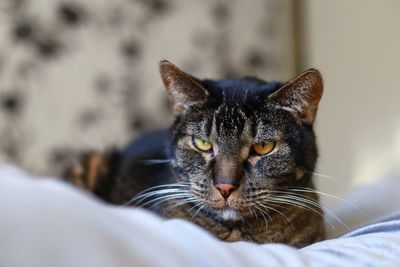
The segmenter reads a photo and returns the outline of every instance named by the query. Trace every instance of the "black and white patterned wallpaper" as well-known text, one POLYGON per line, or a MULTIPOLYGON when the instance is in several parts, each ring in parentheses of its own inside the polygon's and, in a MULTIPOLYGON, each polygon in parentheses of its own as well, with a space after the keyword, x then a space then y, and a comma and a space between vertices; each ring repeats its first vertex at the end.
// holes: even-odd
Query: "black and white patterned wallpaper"
POLYGON ((1 0, 0 5, 0 161, 9 161, 34 171, 54 175, 57 164, 73 152, 90 149, 101 150, 114 146, 121 146, 137 135, 155 128, 165 127, 173 120, 168 111, 167 99, 158 75, 158 62, 162 59, 168 59, 187 71, 201 78, 217 78, 252 75, 267 79, 288 79, 294 71, 292 8, 290 0, 120 0, 1 0))

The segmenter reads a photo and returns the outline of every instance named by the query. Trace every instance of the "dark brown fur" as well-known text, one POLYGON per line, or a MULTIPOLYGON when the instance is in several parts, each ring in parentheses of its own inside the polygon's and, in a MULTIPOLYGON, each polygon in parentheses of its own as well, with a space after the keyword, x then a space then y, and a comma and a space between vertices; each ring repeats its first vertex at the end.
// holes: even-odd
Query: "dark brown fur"
MULTIPOLYGON (((80 171, 78 176, 83 176, 88 189, 96 188, 93 182, 95 176, 101 176, 100 181, 110 181, 101 198, 116 204, 131 203, 149 208, 168 218, 182 218, 190 220, 208 230, 223 240, 232 241, 244 240, 258 243, 277 242, 302 247, 325 238, 323 216, 312 180, 312 175, 317 157, 317 149, 312 125, 322 93, 322 79, 318 71, 310 69, 287 83, 267 83, 258 79, 246 78, 231 80, 200 80, 185 73, 169 62, 163 60, 160 64, 161 75, 169 97, 172 110, 177 118, 168 133, 162 132, 154 134, 154 140, 140 140, 133 144, 147 144, 144 150, 136 149, 104 156, 105 160, 94 154, 85 160, 86 171, 80 171), (257 155, 252 149, 252 144, 272 139, 277 145, 269 155, 257 155), (193 143, 194 136, 212 142, 213 149, 205 152, 197 150, 193 143), (231 190, 228 195, 222 195, 221 184, 230 186, 231 190), (162 164, 153 164, 152 159, 164 160, 162 164), (148 191, 138 195, 144 188, 148 191), (107 161, 115 164, 106 165, 107 161)), ((67 179, 72 180, 77 177, 70 171, 67 179)))

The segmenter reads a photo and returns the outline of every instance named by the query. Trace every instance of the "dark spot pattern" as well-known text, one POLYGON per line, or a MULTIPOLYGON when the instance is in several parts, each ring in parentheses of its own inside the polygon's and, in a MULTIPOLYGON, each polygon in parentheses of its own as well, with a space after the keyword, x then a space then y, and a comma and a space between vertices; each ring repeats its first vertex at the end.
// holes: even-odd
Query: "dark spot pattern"
POLYGON ((214 19, 218 25, 222 25, 228 23, 229 21, 230 12, 229 3, 227 2, 217 2, 213 8, 212 12, 214 19))
POLYGON ((95 81, 95 87, 100 95, 103 95, 109 92, 112 88, 112 82, 110 78, 106 76, 102 75, 100 75, 95 81))
POLYGON ((132 130, 139 131, 143 129, 146 123, 146 121, 142 118, 138 117, 136 118, 132 121, 131 126, 132 130))
POLYGON ((82 22, 84 18, 84 11, 75 3, 60 3, 58 10, 59 17, 65 24, 73 26, 79 25, 82 22))
MULTIPOLYGON (((6 42, 0 48, 0 116, 3 120, 0 129, 2 147, 1 154, 26 168, 54 175, 51 154, 56 143, 61 150, 70 146, 83 149, 90 144, 88 137, 78 133, 98 132, 97 140, 98 148, 124 143, 129 136, 143 133, 155 128, 167 127, 174 117, 168 112, 169 105, 160 81, 149 77, 157 77, 157 61, 167 57, 180 58, 181 64, 194 73, 208 73, 208 77, 236 77, 240 75, 254 74, 259 70, 259 66, 249 66, 246 61, 236 60, 245 58, 254 47, 253 43, 267 42, 257 31, 261 26, 259 22, 249 24, 246 31, 254 32, 254 42, 237 50, 239 33, 230 26, 240 18, 234 14, 238 4, 228 0, 214 2, 201 1, 195 6, 167 0, 137 0, 115 1, 100 0, 101 5, 82 0, 4 0, 0 12, 2 23, 0 37, 6 42), (34 143, 40 144, 42 153, 35 162, 30 160, 35 148, 34 143), (176 21, 184 26, 185 31, 178 31, 167 21, 176 21), (110 123, 127 130, 125 134, 109 128, 110 123), (18 88, 18 93, 4 93, 2 88, 18 88), (60 126, 48 131, 43 121, 60 126), (189 12, 194 19, 201 16, 202 20, 187 20, 189 12), (58 138, 48 143, 40 140, 58 138), (72 132, 59 133, 61 128, 72 132), (58 133, 48 137, 50 131, 58 133), (70 136, 78 136, 72 142, 70 136), (33 114, 41 114, 39 119, 33 114), (73 124, 64 127, 69 121, 73 124)), ((270 16, 268 7, 260 20, 263 24, 270 16)), ((266 8, 267 2, 253 4, 259 8, 266 8)), ((268 63, 271 56, 259 51, 268 63)), ((273 66, 262 67, 268 74, 273 66)), ((268 42, 280 41, 268 37, 268 42)), ((272 57, 281 57, 278 53, 272 57)))
POLYGON ((123 57, 129 60, 137 58, 140 54, 140 46, 137 41, 133 40, 129 41, 128 41, 122 44, 121 49, 121 53, 123 57))
POLYGON ((14 39, 18 41, 24 41, 29 40, 33 37, 34 33, 33 22, 24 20, 23 21, 17 22, 13 30, 14 39))
POLYGON ((157 13, 163 13, 167 12, 170 7, 169 2, 165 0, 148 0, 146 1, 145 1, 150 8, 151 8, 152 12, 157 13))
POLYGON ((21 112, 22 105, 22 101, 21 96, 15 93, 11 93, 1 97, 1 104, 2 108, 6 113, 15 115, 21 112))
POLYGON ((251 67, 256 68, 263 67, 266 63, 266 61, 263 54, 255 50, 251 50, 247 58, 247 64, 251 67))
POLYGON ((90 126, 96 123, 100 120, 101 116, 101 112, 95 109, 88 109, 80 114, 79 118, 79 122, 82 128, 85 129, 90 128, 90 126))
POLYGON ((58 55, 61 51, 62 47, 58 40, 51 38, 46 38, 44 39, 40 39, 36 41, 36 49, 38 54, 44 59, 48 59, 53 58, 58 55))

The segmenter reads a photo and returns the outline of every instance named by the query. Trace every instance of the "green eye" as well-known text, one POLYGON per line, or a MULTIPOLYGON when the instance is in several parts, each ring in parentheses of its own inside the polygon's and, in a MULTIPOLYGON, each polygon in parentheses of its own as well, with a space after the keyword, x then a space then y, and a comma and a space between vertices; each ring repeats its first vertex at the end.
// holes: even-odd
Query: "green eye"
POLYGON ((255 152, 260 155, 265 155, 271 153, 274 149, 276 145, 276 142, 274 141, 262 141, 264 142, 260 142, 253 145, 252 147, 255 152))
POLYGON ((206 152, 210 151, 212 148, 212 144, 209 142, 200 138, 196 137, 193 136, 192 140, 193 144, 197 149, 201 151, 206 152))

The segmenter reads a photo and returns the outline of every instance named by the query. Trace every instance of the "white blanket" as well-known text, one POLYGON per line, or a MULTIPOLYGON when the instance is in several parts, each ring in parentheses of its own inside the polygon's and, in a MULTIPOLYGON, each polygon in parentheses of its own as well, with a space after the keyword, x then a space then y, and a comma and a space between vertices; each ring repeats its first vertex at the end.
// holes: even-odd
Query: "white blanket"
MULTIPOLYGON (((97 200, 87 194, 60 182, 46 179, 33 179, 26 174, 10 167, 0 166, 0 267, 49 266, 115 267, 140 266, 249 266, 253 267, 264 266, 400 266, 400 216, 396 216, 388 220, 379 222, 357 230, 344 237, 318 243, 301 250, 278 244, 259 245, 243 242, 229 243, 218 240, 202 229, 188 222, 180 220, 165 221, 144 210, 111 206, 97 200)), ((395 179, 387 187, 384 195, 378 196, 370 194, 364 196, 367 218, 378 198, 382 199, 381 203, 393 201, 400 203, 398 194, 392 195, 400 185, 399 180, 395 179)), ((380 209, 374 216, 391 211, 380 209)), ((345 209, 339 212, 346 213, 345 209)))

